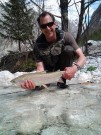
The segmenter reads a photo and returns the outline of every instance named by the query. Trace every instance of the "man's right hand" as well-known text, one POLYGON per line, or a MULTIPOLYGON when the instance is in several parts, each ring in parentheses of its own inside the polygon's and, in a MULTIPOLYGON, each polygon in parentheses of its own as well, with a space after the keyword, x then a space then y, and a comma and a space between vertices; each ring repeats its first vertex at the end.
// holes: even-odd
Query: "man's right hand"
POLYGON ((24 81, 22 84, 21 82, 21 87, 25 89, 29 89, 30 90, 35 89, 36 86, 35 83, 34 84, 31 80, 28 80, 24 81))

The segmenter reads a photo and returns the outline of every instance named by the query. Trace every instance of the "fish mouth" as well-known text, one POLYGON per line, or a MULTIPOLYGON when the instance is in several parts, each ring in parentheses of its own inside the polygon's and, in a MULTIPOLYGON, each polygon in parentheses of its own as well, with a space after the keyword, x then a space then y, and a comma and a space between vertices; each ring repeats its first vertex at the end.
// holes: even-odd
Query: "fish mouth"
POLYGON ((12 80, 9 82, 14 83, 15 83, 15 80, 12 80))

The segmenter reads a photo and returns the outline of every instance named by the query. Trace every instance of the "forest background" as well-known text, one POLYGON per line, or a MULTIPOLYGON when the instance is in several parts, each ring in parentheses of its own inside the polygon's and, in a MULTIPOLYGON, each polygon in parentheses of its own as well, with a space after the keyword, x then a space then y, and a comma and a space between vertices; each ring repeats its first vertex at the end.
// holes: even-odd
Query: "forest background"
POLYGON ((101 16, 100 14, 98 25, 97 24, 95 28, 93 25, 96 21, 94 18, 94 14, 99 7, 101 7, 101 0, 55 0, 55 7, 54 4, 50 4, 49 0, 14 0, 16 1, 11 0, 5 1, 7 2, 1 1, 0 4, 1 15, 0 20, 0 47, 4 47, 7 48, 7 46, 11 44, 14 47, 10 47, 12 48, 8 50, 8 55, 2 57, 1 60, 0 67, 1 71, 6 69, 11 71, 12 72, 16 72, 17 70, 22 71, 29 71, 33 69, 34 66, 35 68, 35 64, 33 61, 32 50, 36 39, 41 32, 39 28, 36 20, 39 14, 44 10, 49 11, 54 15, 57 21, 57 26, 65 31, 69 31, 75 35, 72 36, 74 36, 79 46, 81 47, 85 46, 85 55, 89 55, 88 49, 89 45, 88 46, 87 41, 91 39, 96 40, 100 40, 101 38, 101 16), (14 48, 16 49, 11 49, 14 48))

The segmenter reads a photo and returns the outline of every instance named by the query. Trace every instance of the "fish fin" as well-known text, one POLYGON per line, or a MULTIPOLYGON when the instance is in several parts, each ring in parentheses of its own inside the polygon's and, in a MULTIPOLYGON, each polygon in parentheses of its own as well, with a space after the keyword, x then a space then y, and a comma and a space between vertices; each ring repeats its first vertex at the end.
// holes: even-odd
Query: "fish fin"
POLYGON ((42 73, 48 73, 45 71, 41 71, 43 72, 39 72, 42 73))
POLYGON ((48 90, 48 89, 47 85, 43 84, 42 85, 43 87, 48 90))

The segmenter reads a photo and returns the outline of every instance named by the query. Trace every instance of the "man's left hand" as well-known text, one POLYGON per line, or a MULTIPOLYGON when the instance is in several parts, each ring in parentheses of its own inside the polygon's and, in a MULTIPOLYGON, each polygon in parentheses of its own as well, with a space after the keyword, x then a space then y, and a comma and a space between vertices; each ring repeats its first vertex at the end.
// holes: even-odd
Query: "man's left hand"
POLYGON ((64 71, 65 71, 63 75, 64 78, 68 80, 71 80, 74 76, 77 71, 77 67, 74 65, 70 67, 66 67, 64 71))

